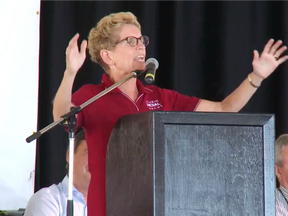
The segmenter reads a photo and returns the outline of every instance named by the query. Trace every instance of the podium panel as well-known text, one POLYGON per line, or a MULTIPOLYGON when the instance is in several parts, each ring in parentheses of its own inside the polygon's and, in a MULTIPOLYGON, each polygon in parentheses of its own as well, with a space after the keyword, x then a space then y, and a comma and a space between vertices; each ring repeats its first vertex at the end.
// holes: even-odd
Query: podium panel
POLYGON ((107 150, 106 169, 106 186, 107 216, 168 216, 217 215, 222 216, 243 215, 260 216, 275 215, 275 196, 274 153, 274 115, 264 114, 214 113, 166 112, 150 112, 122 117, 117 123, 111 135, 107 150))

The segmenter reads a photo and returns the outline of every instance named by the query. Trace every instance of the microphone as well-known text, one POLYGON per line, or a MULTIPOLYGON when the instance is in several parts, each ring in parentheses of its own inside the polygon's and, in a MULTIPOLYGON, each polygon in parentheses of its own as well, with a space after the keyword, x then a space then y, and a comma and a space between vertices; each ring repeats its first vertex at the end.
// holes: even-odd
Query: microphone
POLYGON ((158 61, 154 58, 150 58, 146 61, 146 65, 145 70, 146 74, 144 79, 146 83, 150 85, 151 84, 154 82, 155 78, 156 71, 159 66, 159 65, 158 61))

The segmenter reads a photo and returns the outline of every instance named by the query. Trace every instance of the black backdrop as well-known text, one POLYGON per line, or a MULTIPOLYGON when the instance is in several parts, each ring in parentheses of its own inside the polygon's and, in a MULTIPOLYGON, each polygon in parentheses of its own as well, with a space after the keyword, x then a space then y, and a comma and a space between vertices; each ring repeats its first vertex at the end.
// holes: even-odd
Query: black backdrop
MULTIPOLYGON (((137 16, 142 26, 142 33, 149 36, 150 43, 147 49, 147 58, 154 57, 159 61, 155 84, 160 87, 172 89, 184 94, 212 100, 222 100, 235 89, 252 70, 253 48, 261 52, 269 38, 280 39, 288 44, 288 2, 239 2, 177 1, 159 2, 153 1, 139 2, 86 1, 82 2, 70 1, 42 1, 41 6, 39 86, 38 130, 53 122, 52 111, 52 101, 60 84, 65 68, 65 50, 68 43, 76 32, 80 32, 80 40, 86 39, 91 28, 104 16, 112 12, 131 11, 137 16)), ((250 113, 274 113, 276 117, 276 135, 288 132, 288 87, 286 83, 288 79, 288 61, 282 65, 267 79, 241 112, 250 113)), ((37 141, 36 176, 35 192, 43 187, 61 181, 65 174, 65 156, 68 140, 68 135, 60 125, 45 134, 37 141)), ((92 63, 88 55, 86 61, 76 77, 73 92, 85 83, 100 83, 103 71, 98 65, 92 63)))

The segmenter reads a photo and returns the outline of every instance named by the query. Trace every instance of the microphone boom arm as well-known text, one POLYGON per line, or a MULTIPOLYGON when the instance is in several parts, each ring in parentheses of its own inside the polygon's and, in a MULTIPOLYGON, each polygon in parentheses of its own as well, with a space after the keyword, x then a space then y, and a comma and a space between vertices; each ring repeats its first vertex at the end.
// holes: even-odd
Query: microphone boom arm
POLYGON ((56 121, 55 121, 42 129, 36 132, 32 132, 34 133, 26 139, 26 142, 29 143, 34 140, 37 139, 43 134, 54 127, 55 126, 59 124, 67 122, 71 117, 78 113, 84 108, 92 103, 101 97, 105 95, 109 92, 121 85, 127 81, 132 78, 135 78, 142 74, 142 73, 146 71, 135 71, 130 74, 111 86, 93 97, 79 106, 75 107, 72 108, 71 111, 63 115, 56 121))

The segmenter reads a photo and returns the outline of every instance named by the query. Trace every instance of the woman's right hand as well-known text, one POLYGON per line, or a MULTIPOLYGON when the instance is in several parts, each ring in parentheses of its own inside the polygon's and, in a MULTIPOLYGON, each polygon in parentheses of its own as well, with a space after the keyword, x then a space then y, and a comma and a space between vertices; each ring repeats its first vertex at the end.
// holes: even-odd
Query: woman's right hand
POLYGON ((78 71, 84 63, 86 56, 87 41, 85 40, 83 40, 81 44, 80 51, 79 50, 77 42, 79 37, 79 36, 78 32, 70 41, 68 46, 66 50, 66 72, 70 74, 71 75, 76 75, 78 71))

